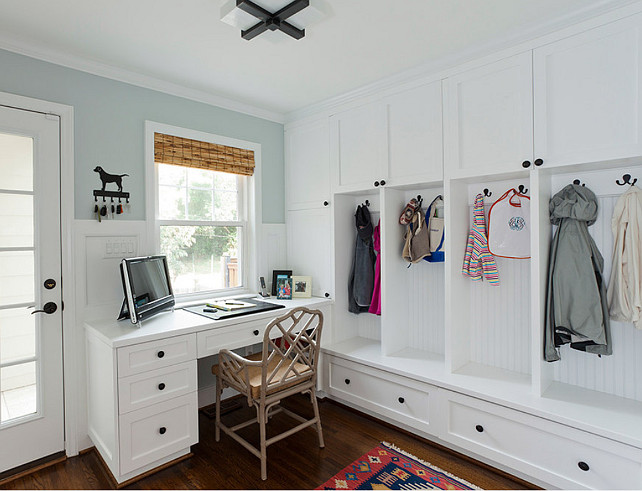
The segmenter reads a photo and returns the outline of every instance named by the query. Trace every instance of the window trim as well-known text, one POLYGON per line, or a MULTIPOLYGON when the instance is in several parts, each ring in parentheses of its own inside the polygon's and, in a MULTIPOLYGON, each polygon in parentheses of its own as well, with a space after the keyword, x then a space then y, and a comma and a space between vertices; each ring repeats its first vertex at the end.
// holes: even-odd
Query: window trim
MULTIPOLYGON (((148 245, 147 250, 149 254, 160 254, 160 225, 176 221, 159 219, 158 182, 157 166, 154 160, 154 133, 161 133, 223 145, 251 150, 255 152, 254 176, 245 176, 246 184, 242 197, 245 214, 244 220, 232 223, 243 228, 242 247, 242 269, 241 276, 243 286, 222 290, 177 295, 177 303, 183 303, 211 298, 251 293, 256 291, 253 279, 258 277, 258 267, 259 261, 257 244, 259 227, 262 223, 261 194, 261 144, 200 131, 145 120, 145 196, 148 245)), ((181 221, 181 225, 187 225, 193 221, 181 221)), ((207 225, 212 224, 208 220, 207 225)))

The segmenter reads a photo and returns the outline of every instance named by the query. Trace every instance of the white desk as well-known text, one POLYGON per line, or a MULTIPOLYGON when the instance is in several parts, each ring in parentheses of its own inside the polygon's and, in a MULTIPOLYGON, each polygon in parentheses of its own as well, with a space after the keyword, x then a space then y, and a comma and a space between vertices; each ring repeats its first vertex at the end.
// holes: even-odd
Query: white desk
POLYGON ((142 327, 135 327, 128 321, 103 320, 86 323, 89 435, 116 481, 121 484, 150 470, 181 459, 189 454, 191 445, 198 443, 197 359, 217 354, 222 348, 233 349, 251 345, 261 342, 265 328, 271 319, 283 315, 293 308, 302 306, 321 310, 324 314, 324 330, 330 327, 332 300, 319 298, 267 301, 286 305, 286 308, 226 319, 216 320, 182 310, 160 314, 143 322, 142 327))

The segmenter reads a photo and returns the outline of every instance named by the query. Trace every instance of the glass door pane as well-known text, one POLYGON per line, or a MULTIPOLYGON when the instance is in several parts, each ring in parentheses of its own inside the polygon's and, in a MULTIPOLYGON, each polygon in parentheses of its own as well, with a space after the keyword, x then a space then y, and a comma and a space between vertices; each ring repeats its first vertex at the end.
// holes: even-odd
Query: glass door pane
POLYGON ((0 425, 36 413, 38 409, 38 318, 30 314, 28 307, 35 305, 34 193, 33 178, 33 138, 0 133, 0 410, 0 425))

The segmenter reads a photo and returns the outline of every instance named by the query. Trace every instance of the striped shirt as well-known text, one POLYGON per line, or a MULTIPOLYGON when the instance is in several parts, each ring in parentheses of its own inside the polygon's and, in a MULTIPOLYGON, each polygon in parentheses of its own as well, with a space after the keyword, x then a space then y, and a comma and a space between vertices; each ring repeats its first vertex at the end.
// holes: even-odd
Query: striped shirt
POLYGON ((475 200, 475 204, 473 210, 473 225, 470 232, 464 258, 462 273, 475 281, 479 281, 485 279, 491 286, 499 286, 499 276, 495 260, 491 253, 489 252, 484 211, 483 194, 478 194, 475 200))

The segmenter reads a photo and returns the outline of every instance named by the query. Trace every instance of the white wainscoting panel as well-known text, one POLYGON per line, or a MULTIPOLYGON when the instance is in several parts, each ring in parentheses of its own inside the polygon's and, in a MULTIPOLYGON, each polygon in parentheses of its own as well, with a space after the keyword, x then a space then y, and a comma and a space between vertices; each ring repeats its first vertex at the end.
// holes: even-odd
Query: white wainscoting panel
POLYGON ((423 261, 408 268, 409 306, 409 337, 410 347, 436 354, 444 354, 445 348, 445 290, 444 286, 445 276, 444 263, 430 263, 423 261))

